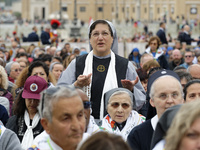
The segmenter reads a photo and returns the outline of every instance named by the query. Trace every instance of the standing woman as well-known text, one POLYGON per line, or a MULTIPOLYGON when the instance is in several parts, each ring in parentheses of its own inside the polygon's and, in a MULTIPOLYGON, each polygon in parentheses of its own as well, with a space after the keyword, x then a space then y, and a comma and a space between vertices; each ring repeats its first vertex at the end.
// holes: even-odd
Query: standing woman
POLYGON ((116 31, 112 23, 108 21, 104 20, 97 20, 92 23, 89 29, 89 40, 91 50, 88 55, 82 55, 73 60, 72 61, 64 72, 63 72, 61 77, 58 82, 58 85, 70 85, 72 84, 77 87, 83 88, 89 98, 93 104, 92 110, 93 108, 92 114, 95 119, 102 119, 103 117, 104 104, 103 97, 104 93, 114 88, 122 87, 126 88, 132 92, 135 96, 137 109, 141 108, 145 101, 145 92, 140 82, 134 67, 133 64, 126 59, 114 53, 118 51, 118 41, 116 31))
POLYGON ((48 87, 48 85, 46 81, 42 78, 38 76, 31 76, 26 80, 23 91, 20 92, 16 100, 16 102, 14 106, 14 116, 10 117, 6 125, 7 128, 15 132, 17 135, 21 143, 23 149, 26 149, 32 145, 33 139, 43 131, 43 127, 40 123, 40 118, 37 107, 39 103, 40 96, 40 92, 41 92, 48 87))

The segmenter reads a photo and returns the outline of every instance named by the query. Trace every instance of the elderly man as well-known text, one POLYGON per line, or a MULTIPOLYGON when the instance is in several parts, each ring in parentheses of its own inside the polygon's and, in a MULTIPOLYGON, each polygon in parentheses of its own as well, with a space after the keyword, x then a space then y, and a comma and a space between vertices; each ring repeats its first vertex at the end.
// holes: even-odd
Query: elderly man
POLYGON ((188 50, 189 51, 185 51, 185 56, 184 54, 185 60, 185 62, 179 66, 181 66, 186 68, 186 69, 191 65, 193 64, 194 55, 192 51, 188 50))
POLYGON ((189 66, 187 70, 188 73, 190 73, 193 79, 200 79, 200 65, 198 64, 194 64, 190 66, 189 66))
POLYGON ((44 129, 48 134, 38 141, 36 146, 33 146, 33 148, 37 147, 39 149, 63 150, 75 150, 82 139, 84 131, 85 131, 86 119, 85 119, 83 103, 80 97, 75 89, 72 89, 68 87, 53 87, 48 89, 42 94, 42 98, 39 105, 39 111, 42 118, 41 123, 44 129))
POLYGON ((184 30, 182 35, 181 38, 181 43, 184 42, 188 45, 191 45, 191 42, 196 40, 192 38, 191 39, 190 30, 190 26, 188 25, 184 25, 184 29, 182 30, 184 30))
POLYGON ((139 125, 132 130, 128 137, 128 142, 133 150, 149 150, 153 133, 157 124, 158 120, 165 111, 166 109, 170 108, 170 107, 178 104, 183 103, 184 99, 183 98, 183 94, 182 87, 180 83, 180 80, 177 74, 172 71, 168 70, 162 70, 155 72, 149 79, 148 83, 148 87, 150 90, 150 102, 151 106, 156 108, 157 115, 152 118, 151 120, 147 120, 147 121, 140 125, 139 125))
POLYGON ((172 70, 177 66, 179 66, 179 65, 184 63, 184 61, 182 57, 182 55, 180 51, 181 50, 176 49, 172 51, 172 60, 173 61, 169 62, 169 69, 172 70))

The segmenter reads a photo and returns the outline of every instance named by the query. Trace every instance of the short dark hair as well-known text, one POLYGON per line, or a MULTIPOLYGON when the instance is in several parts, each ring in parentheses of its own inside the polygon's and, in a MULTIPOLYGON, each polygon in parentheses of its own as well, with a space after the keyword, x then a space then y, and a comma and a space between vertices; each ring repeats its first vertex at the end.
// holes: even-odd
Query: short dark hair
POLYGON ((27 60, 28 58, 28 54, 23 52, 22 53, 18 53, 16 54, 16 58, 20 58, 21 57, 26 56, 27 60))
POLYGON ((186 102, 187 91, 188 87, 192 85, 192 84, 199 83, 200 85, 200 79, 196 79, 189 81, 185 86, 183 90, 184 94, 184 99, 186 102))
POLYGON ((91 37, 91 33, 95 28, 97 24, 107 24, 109 28, 109 30, 111 34, 112 38, 113 37, 113 33, 111 28, 109 24, 109 23, 104 20, 97 20, 90 26, 89 35, 89 40, 91 37))
POLYGON ((160 26, 161 26, 166 23, 163 22, 160 22, 160 26))
POLYGON ((136 71, 140 79, 140 81, 146 81, 144 80, 148 79, 148 75, 147 75, 146 71, 145 71, 141 68, 137 69, 136 71))
POLYGON ((62 62, 62 58, 57 56, 56 56, 51 59, 55 59, 58 60, 61 64, 62 62))
POLYGON ((176 66, 173 70, 173 71, 186 70, 186 68, 182 66, 176 66))
POLYGON ((49 74, 49 68, 48 67, 44 62, 40 61, 34 61, 36 62, 32 62, 29 67, 28 70, 28 77, 31 76, 33 69, 37 67, 42 67, 44 70, 48 78, 49 74))
POLYGON ((49 54, 45 54, 43 55, 39 58, 42 62, 48 61, 51 62, 52 58, 53 57, 49 54))
POLYGON ((177 70, 179 71, 174 71, 176 74, 177 72, 177 74, 181 80, 184 78, 188 81, 187 82, 191 81, 192 79, 192 75, 191 77, 190 73, 183 71, 181 71, 177 70))

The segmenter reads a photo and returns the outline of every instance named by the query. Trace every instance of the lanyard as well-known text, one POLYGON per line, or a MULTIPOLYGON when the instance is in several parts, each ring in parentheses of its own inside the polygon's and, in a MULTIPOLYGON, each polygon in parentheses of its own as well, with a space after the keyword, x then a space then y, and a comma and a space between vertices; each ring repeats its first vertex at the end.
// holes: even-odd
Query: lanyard
POLYGON ((49 138, 48 137, 47 142, 51 150, 53 150, 52 146, 51 146, 49 138))

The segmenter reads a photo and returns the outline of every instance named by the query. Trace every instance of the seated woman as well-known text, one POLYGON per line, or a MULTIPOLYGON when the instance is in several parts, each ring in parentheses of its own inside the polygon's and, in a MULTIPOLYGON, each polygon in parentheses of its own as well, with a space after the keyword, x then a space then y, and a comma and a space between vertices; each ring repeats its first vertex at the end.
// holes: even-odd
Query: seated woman
POLYGON ((55 62, 51 63, 49 70, 50 70, 50 71, 53 75, 56 81, 56 84, 57 82, 60 77, 61 73, 62 73, 64 68, 62 63, 58 62, 55 62))
POLYGON ((23 89, 24 85, 25 82, 28 77, 31 76, 36 75, 42 77, 47 82, 49 87, 56 85, 56 82, 51 72, 49 72, 49 68, 48 67, 44 62, 39 61, 35 61, 31 63, 30 66, 24 69, 23 70, 18 77, 15 84, 16 84, 16 87, 14 89, 16 96, 14 97, 18 97, 17 96, 22 89, 23 89))
POLYGON ((10 117, 6 125, 7 128, 15 132, 17 135, 21 143, 23 149, 26 149, 32 145, 33 139, 43 131, 42 125, 40 123, 40 118, 37 107, 39 103, 40 96, 40 92, 41 92, 48 87, 48 85, 46 81, 42 78, 38 76, 32 76, 28 77, 25 83, 23 91, 20 92, 16 100, 14 107, 14 116, 10 117))
MULTIPOLYGON (((125 141, 126 141, 127 137, 132 129, 139 124, 145 121, 145 117, 139 114, 134 110, 133 109, 135 105, 135 104, 132 92, 124 88, 115 88, 105 93, 104 97, 104 101, 105 107, 103 108, 107 108, 107 113, 108 113, 102 120, 102 127, 106 128, 108 131, 109 132, 117 134, 122 136, 125 141)), ((104 114, 106 114, 106 111, 104 111, 104 114)))
POLYGON ((140 62, 141 54, 139 53, 139 49, 137 48, 133 48, 133 49, 129 55, 128 57, 129 61, 134 61, 136 64, 138 69, 140 66, 140 62))

